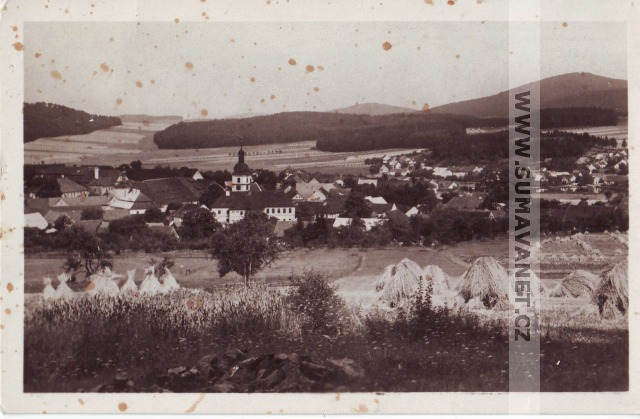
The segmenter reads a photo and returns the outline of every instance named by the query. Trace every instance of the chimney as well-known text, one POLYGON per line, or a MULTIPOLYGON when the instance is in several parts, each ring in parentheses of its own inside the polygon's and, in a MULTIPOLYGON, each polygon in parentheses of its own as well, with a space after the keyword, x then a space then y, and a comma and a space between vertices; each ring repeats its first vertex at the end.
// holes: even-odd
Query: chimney
POLYGON ((227 189, 225 192, 226 197, 227 196, 230 196, 230 190, 227 189))
POLYGON ((99 179, 99 167, 95 167, 94 170, 94 179, 99 179))

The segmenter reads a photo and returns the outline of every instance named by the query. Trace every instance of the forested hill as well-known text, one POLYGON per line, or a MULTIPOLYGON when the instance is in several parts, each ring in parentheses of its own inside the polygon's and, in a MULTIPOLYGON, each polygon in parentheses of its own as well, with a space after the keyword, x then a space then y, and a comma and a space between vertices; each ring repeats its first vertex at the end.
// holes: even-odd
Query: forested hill
POLYGON ((24 142, 29 142, 34 141, 40 138, 67 135, 85 134, 96 130, 108 128, 113 126, 122 125, 121 118, 110 116, 93 115, 83 111, 56 104, 38 102, 33 104, 24 103, 24 142))
MULTIPOLYGON (((239 138, 242 137, 245 145, 288 143, 329 138, 337 141, 354 137, 369 137, 372 132, 383 140, 418 133, 422 135, 441 134, 451 131, 462 132, 468 127, 491 126, 497 121, 486 121, 473 117, 457 115, 438 115, 421 112, 409 114, 381 115, 376 116, 322 112, 290 112, 250 118, 186 122, 178 123, 156 133, 153 139, 160 149, 209 148, 239 145, 239 138)), ((498 124, 505 125, 507 120, 500 120, 498 124)))
POLYGON ((448 104, 432 108, 432 112, 437 113, 471 115, 478 117, 509 117, 509 95, 516 91, 535 90, 540 89, 540 105, 541 109, 550 108, 583 107, 589 106, 612 109, 617 113, 623 115, 627 113, 627 81, 600 76, 589 73, 570 73, 544 79, 518 87, 509 91, 504 91, 490 96, 448 104))
MULTIPOLYGON (((380 130, 375 127, 366 127, 339 134, 330 133, 318 139, 316 145, 317 149, 325 151, 342 152, 397 148, 425 148, 434 149, 436 143, 446 144, 454 150, 465 148, 474 147, 481 143, 478 135, 467 136, 465 131, 459 132, 451 130, 436 130, 426 131, 404 126, 400 126, 391 131, 380 130)), ((553 108, 549 109, 542 109, 539 116, 541 129, 554 129, 566 127, 601 126, 616 125, 617 119, 616 113, 612 109, 589 108, 553 108)), ((506 133, 508 122, 506 118, 478 119, 487 126, 493 126, 504 127, 506 133), (485 124, 491 120, 493 124, 485 124)), ((489 155, 494 154, 489 148, 485 149, 479 148, 477 152, 489 155)), ((467 123, 473 123, 470 119, 467 123)), ((508 147, 504 150, 508 151, 508 147)))

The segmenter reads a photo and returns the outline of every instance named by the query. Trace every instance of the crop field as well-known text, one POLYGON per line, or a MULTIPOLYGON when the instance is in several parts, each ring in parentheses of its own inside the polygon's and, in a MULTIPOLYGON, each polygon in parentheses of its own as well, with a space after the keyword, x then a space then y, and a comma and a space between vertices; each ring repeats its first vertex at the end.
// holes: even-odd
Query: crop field
MULTIPOLYGON (((68 285, 75 291, 74 298, 42 301, 42 276, 56 277, 64 259, 62 255, 26 255, 25 269, 25 390, 34 392, 115 391, 157 392, 282 391, 506 391, 508 387, 508 341, 505 332, 510 311, 465 308, 455 290, 433 292, 434 317, 445 316, 429 326, 398 320, 398 310, 383 304, 377 286, 384 268, 408 257, 421 268, 435 263, 455 282, 478 257, 493 256, 506 267, 508 254, 507 240, 500 239, 433 248, 397 247, 362 249, 299 249, 282 253, 280 259, 260 274, 250 288, 241 285, 242 279, 235 275, 219 278, 215 262, 206 258, 204 253, 170 253, 176 264, 171 270, 183 289, 167 294, 120 294, 116 297, 90 296, 83 292, 89 284, 81 279, 68 285), (326 276, 338 300, 307 294, 303 301, 293 279, 306 276, 309 269, 326 276), (267 382, 257 368, 235 376, 232 371, 261 361, 277 380, 267 382), (354 366, 345 373, 334 369, 346 362, 354 366), (216 367, 203 366, 203 359, 221 361, 216 367), (220 371, 212 380, 206 368, 220 371), (308 372, 305 362, 311 362, 315 372, 308 372), (128 382, 118 384, 123 375, 128 382), (288 358, 293 364, 281 365, 288 358)), ((628 388, 628 317, 602 318, 591 302, 578 298, 548 296, 562 270, 587 269, 596 274, 626 256, 626 236, 616 233, 547 238, 542 245, 542 283, 548 291, 541 298, 541 391, 621 391, 628 388), (593 258, 605 254, 609 260, 596 270, 592 262, 545 260, 559 252, 593 258)), ((165 255, 139 254, 122 254, 113 260, 116 273, 137 268, 136 283, 140 284, 151 257, 158 259, 165 255)))
MULTIPOLYGON (((293 276, 300 275, 306 270, 313 270, 323 274, 349 288, 349 282, 358 283, 354 278, 376 278, 389 264, 394 264, 406 257, 422 266, 437 265, 450 276, 460 276, 476 258, 486 256, 493 257, 504 266, 508 266, 508 241, 504 239, 464 242, 449 246, 441 246, 436 248, 391 246, 383 248, 357 249, 298 249, 282 252, 278 260, 255 277, 257 281, 271 283, 285 283, 293 276)), ((610 265, 624 259, 628 252, 622 234, 619 240, 615 234, 593 234, 579 237, 553 238, 544 241, 540 255, 542 280, 555 284, 558 278, 576 269, 583 269, 600 272, 610 265)), ((204 251, 194 251, 187 254, 178 252, 167 253, 175 262, 174 273, 183 286, 191 288, 213 289, 217 284, 227 284, 240 281, 240 276, 229 274, 223 278, 218 277, 216 261, 209 259, 204 251)), ((60 271, 65 259, 64 255, 43 254, 25 255, 25 291, 29 293, 42 291, 42 278, 46 276, 55 277, 60 271)), ((137 282, 142 280, 142 272, 151 258, 160 259, 165 254, 126 253, 113 259, 114 271, 122 273, 131 269, 138 269, 137 282)))
MULTIPOLYGON (((25 144, 25 164, 37 164, 43 161, 48 164, 55 163, 107 164, 114 166, 137 159, 141 160, 146 167, 153 167, 159 165, 177 167, 187 166, 205 170, 231 170, 237 161, 237 146, 205 149, 160 150, 153 141, 153 134, 167 127, 171 123, 140 121, 124 122, 123 125, 82 135, 68 136, 41 139, 25 144)), ((280 171, 288 167, 298 168, 328 173, 349 174, 368 174, 368 168, 364 163, 365 158, 380 157, 386 154, 391 155, 406 153, 405 149, 394 149, 371 152, 334 153, 315 150, 315 141, 303 141, 295 143, 263 145, 246 147, 247 160, 251 167, 280 171)))

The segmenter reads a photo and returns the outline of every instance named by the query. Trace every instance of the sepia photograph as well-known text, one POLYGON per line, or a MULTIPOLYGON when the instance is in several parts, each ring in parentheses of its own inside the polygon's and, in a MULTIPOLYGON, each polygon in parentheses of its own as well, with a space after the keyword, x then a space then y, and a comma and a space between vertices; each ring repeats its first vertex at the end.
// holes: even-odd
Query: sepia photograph
MULTIPOLYGON (((21 292, 20 355, 22 376, 15 381, 26 395, 76 393, 81 408, 87 394, 199 393, 193 412, 206 393, 328 393, 339 402, 342 394, 429 393, 625 393, 630 391, 630 186, 628 22, 550 19, 516 27, 509 20, 357 21, 220 21, 203 10, 198 19, 95 21, 28 21, 11 29, 11 49, 22 54, 24 87, 20 100, 23 171, 18 191, 22 207, 20 278, 4 277, 2 288, 21 292)), ((351 411, 358 413, 376 412, 373 404, 351 411)), ((116 408, 131 413, 122 401, 116 408)))

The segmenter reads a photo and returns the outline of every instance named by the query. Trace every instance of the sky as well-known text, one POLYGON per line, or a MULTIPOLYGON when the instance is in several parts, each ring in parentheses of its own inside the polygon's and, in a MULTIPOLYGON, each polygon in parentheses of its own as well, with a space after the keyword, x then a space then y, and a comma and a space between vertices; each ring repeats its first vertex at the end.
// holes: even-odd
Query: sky
MULTIPOLYGON (((494 94, 508 89, 509 65, 508 22, 303 22, 289 23, 253 22, 231 23, 224 22, 28 23, 25 27, 25 102, 46 101, 105 115, 141 113, 153 115, 179 115, 188 119, 209 119, 250 113, 265 114, 289 111, 325 111, 361 103, 375 102, 418 109, 494 94)), ((565 27, 559 22, 550 22, 541 27, 541 78, 573 72, 588 72, 609 77, 626 79, 626 28, 624 23, 572 23, 565 27)))

